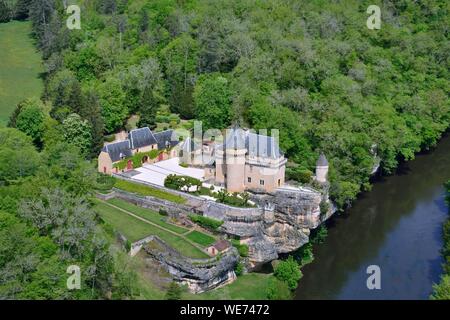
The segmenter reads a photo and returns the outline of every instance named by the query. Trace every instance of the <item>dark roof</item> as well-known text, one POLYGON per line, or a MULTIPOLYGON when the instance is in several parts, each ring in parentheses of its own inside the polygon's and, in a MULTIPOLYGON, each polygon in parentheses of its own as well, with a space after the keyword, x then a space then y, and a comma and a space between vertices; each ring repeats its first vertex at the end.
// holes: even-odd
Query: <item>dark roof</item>
POLYGON ((156 140, 154 135, 148 127, 143 127, 143 128, 131 130, 129 134, 129 139, 131 143, 131 148, 134 149, 141 148, 143 147, 152 145, 157 143, 157 140, 156 140))
POLYGON ((200 149, 200 145, 195 142, 194 141, 191 137, 187 137, 182 143, 181 150, 183 150, 185 152, 192 152, 197 150, 200 149))
POLYGON ((327 159, 323 153, 321 153, 318 160, 316 164, 316 166, 328 166, 328 162, 327 159))
POLYGON ((277 159, 282 155, 279 148, 278 144, 274 137, 267 136, 254 133, 235 127, 230 130, 227 130, 227 136, 223 145, 218 146, 218 149, 247 149, 248 154, 251 156, 257 156, 261 157, 277 159))
POLYGON ((226 240, 220 240, 216 242, 213 246, 219 251, 223 251, 230 247, 230 243, 226 240))
POLYGON ((178 137, 174 131, 172 130, 164 130, 166 131, 158 132, 153 134, 157 144, 159 150, 165 149, 167 147, 167 143, 169 143, 169 147, 173 147, 177 145, 179 142, 178 137))
POLYGON ((280 157, 280 151, 277 143, 273 137, 266 136, 253 133, 249 133, 247 137, 247 147, 249 155, 276 159, 280 157))
POLYGON ((246 148, 246 133, 243 129, 234 127, 230 130, 227 130, 227 134, 224 145, 226 150, 227 149, 242 149, 246 148))
POLYGON ((130 147, 130 143, 129 139, 124 141, 117 142, 109 144, 108 144, 103 147, 102 151, 108 153, 113 163, 114 162, 118 161, 125 157, 129 157, 132 156, 132 152, 130 147))

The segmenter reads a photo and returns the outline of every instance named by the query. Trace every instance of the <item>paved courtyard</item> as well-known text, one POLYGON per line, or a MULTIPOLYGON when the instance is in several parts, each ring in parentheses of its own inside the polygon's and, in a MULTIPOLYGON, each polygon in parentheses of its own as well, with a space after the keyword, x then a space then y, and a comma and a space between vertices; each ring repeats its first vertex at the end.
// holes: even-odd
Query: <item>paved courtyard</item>
POLYGON ((134 169, 131 178, 133 179, 147 182, 161 186, 164 186, 164 181, 167 176, 171 174, 180 175, 190 176, 198 179, 204 182, 204 170, 195 168, 185 168, 179 165, 179 158, 175 157, 168 160, 158 162, 154 164, 146 164, 139 168, 134 169))

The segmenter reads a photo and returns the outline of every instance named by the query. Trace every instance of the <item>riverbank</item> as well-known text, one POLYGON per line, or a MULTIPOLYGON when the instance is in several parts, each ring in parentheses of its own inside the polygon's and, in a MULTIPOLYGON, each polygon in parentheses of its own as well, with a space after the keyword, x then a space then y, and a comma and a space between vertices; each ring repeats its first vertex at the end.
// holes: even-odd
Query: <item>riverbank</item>
MULTIPOLYGON (((430 298, 437 300, 450 300, 450 219, 447 219, 443 227, 443 242, 442 255, 444 260, 443 267, 443 273, 440 280, 439 284, 433 285, 433 293, 430 298)), ((450 180, 444 185, 447 191, 447 195, 446 197, 449 208, 449 215, 450 213, 450 180)))
POLYGON ((36 49, 30 35, 31 31, 31 22, 26 22, 13 21, 6 23, 0 23, 0 50, 1 54, 0 65, 1 74, 0 79, 0 127, 5 127, 11 113, 19 102, 27 98, 34 97, 40 98, 43 88, 43 82, 40 78, 40 74, 44 71, 40 54, 36 49))
POLYGON ((416 159, 402 164, 393 176, 381 177, 374 183, 372 191, 361 194, 359 198, 348 211, 331 219, 328 224, 328 237, 323 245, 313 245, 314 261, 302 269, 303 276, 296 293, 296 299, 427 299, 431 292, 433 282, 438 282, 442 271, 440 250, 442 246, 442 225, 448 216, 444 198, 445 194, 443 184, 450 176, 448 161, 450 157, 450 137, 446 133, 435 149, 418 154, 416 159), (368 290, 366 286, 367 275, 366 268, 374 264, 380 266, 382 274, 382 290, 368 290))

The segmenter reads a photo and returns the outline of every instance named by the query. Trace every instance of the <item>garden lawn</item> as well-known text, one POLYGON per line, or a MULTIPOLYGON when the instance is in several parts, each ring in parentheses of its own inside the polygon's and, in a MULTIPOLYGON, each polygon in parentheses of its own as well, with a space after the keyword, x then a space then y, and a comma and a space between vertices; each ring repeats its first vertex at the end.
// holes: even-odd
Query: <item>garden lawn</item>
POLYGON ((10 115, 18 103, 24 99, 34 97, 39 98, 43 90, 43 83, 39 76, 43 71, 43 66, 41 62, 41 56, 34 47, 33 40, 30 36, 31 26, 30 22, 22 22, 15 21, 7 23, 0 23, 0 127, 5 127, 10 115))
POLYGON ((206 247, 212 245, 216 240, 215 238, 209 235, 202 233, 198 231, 193 231, 188 234, 185 236, 189 239, 194 242, 206 247))
POLYGON ((269 283, 269 279, 274 276, 270 274, 249 273, 240 276, 232 283, 223 287, 196 295, 189 293, 184 293, 183 299, 220 300, 267 300, 267 290, 269 283))
POLYGON ((117 179, 114 186, 119 189, 130 192, 139 194, 143 196, 151 196, 173 202, 182 204, 186 202, 186 199, 178 195, 177 195, 147 186, 142 184, 134 183, 128 181, 117 179))
POLYGON ((116 230, 125 236, 129 241, 134 242, 144 238, 154 233, 154 227, 139 220, 127 215, 123 212, 119 210, 100 202, 96 202, 95 208, 96 212, 100 215, 103 220, 110 225, 116 230))
POLYGON ((164 230, 133 217, 124 212, 98 200, 95 200, 96 204, 95 208, 102 218, 115 229, 121 233, 132 242, 136 241, 151 235, 156 235, 164 241, 170 246, 175 249, 183 255, 192 258, 209 258, 209 256, 204 252, 191 244, 184 239, 164 230))
POLYGON ((107 201, 107 202, 112 204, 125 210, 129 211, 134 214, 152 222, 172 231, 177 232, 175 233, 182 234, 188 232, 188 229, 177 226, 163 221, 164 218, 158 213, 154 211, 137 206, 126 201, 119 199, 114 198, 107 201))

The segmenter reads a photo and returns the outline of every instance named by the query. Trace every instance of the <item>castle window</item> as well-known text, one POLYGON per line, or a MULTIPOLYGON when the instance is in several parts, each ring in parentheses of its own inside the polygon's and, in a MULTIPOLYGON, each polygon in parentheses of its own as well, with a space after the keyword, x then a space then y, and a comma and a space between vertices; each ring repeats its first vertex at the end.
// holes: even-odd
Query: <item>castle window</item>
POLYGON ((251 183, 251 179, 252 181, 251 177, 248 177, 248 183, 251 183))
POLYGON ((260 185, 264 185, 264 180, 260 180, 260 185))

